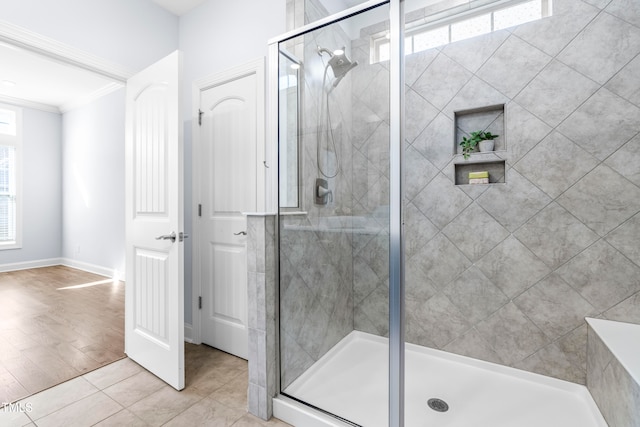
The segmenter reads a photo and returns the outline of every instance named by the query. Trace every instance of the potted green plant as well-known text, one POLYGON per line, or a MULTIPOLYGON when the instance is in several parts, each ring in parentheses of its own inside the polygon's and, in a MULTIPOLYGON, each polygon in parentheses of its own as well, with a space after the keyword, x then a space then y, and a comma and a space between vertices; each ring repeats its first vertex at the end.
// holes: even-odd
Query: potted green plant
POLYGON ((500 136, 499 135, 495 135, 490 132, 479 130, 471 133, 469 138, 465 137, 464 136, 460 144, 462 147, 464 159, 468 159, 471 153, 471 152, 475 151, 476 147, 479 146, 481 152, 493 151, 494 147, 494 139, 500 136))

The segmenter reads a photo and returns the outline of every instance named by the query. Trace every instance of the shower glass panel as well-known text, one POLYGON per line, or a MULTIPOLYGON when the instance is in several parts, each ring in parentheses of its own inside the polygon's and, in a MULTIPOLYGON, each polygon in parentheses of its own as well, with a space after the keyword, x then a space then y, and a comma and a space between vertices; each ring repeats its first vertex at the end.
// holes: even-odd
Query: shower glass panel
POLYGON ((281 393, 357 425, 386 426, 388 421, 389 240, 389 65, 372 62, 370 47, 371 36, 388 28, 389 6, 384 4, 279 43, 279 149, 280 209, 279 214, 280 308, 280 371, 281 393), (297 205, 292 201, 297 193, 299 197, 297 205))
MULTIPOLYGON (((599 312, 597 299, 583 291, 581 280, 594 279, 581 271, 606 256, 593 246, 585 251, 598 237, 582 221, 597 201, 583 176, 598 164, 596 151, 580 140, 583 125, 593 129, 611 121, 603 116, 625 114, 598 97, 605 92, 596 81, 605 61, 594 68, 585 58, 597 57, 594 40, 620 24, 596 8, 578 0, 553 2, 537 0, 495 1, 444 1, 427 4, 419 0, 407 0, 405 25, 406 147, 404 167, 405 187, 406 351, 405 426, 436 426, 445 418, 448 425, 535 426, 559 424, 573 427, 598 425, 584 396, 586 342, 587 332, 584 316, 599 312), (473 138, 491 133, 487 148, 473 138), (595 111, 608 111, 600 117, 587 117, 595 111), (464 141, 473 141, 465 154, 464 141)), ((383 52, 386 41, 382 36, 373 43, 383 52)), ((603 83, 615 72, 612 66, 603 83)), ((614 52, 620 45, 609 43, 614 52)))

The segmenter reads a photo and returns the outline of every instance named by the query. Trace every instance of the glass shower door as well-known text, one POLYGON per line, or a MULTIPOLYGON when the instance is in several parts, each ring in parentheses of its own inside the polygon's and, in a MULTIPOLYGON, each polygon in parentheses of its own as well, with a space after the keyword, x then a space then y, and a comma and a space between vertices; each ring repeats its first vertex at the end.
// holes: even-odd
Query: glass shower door
POLYGON ((279 169, 280 373, 281 393, 355 425, 388 426, 389 329, 389 71, 388 62, 372 56, 371 41, 388 28, 389 7, 385 4, 279 42, 279 169))

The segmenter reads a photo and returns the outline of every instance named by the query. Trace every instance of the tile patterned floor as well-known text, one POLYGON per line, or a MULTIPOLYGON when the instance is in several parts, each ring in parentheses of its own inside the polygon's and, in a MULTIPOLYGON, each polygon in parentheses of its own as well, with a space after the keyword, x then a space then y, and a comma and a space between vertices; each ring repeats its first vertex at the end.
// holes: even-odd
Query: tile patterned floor
POLYGON ((128 358, 120 360, 0 409, 0 426, 6 427, 21 426, 55 427, 112 426, 181 426, 260 427, 268 426, 284 427, 289 425, 276 419, 266 422, 246 413, 248 374, 246 361, 204 345, 199 346, 186 344, 185 353, 186 387, 179 393, 128 358))

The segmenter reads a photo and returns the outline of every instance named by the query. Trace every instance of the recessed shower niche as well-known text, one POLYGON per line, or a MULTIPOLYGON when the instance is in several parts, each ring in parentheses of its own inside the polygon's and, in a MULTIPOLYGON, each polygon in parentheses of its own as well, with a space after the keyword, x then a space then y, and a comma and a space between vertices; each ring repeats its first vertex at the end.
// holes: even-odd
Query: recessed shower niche
POLYGON ((454 177, 456 185, 469 185, 469 172, 488 172, 488 183, 505 183, 505 161, 502 155, 506 150, 505 119, 505 104, 492 105, 456 111, 454 113, 454 144, 453 148, 454 160, 454 177), (464 137, 469 138, 472 132, 483 131, 499 136, 493 140, 494 144, 493 150, 484 152, 476 151, 472 152, 468 158, 464 158, 460 143, 464 137))

